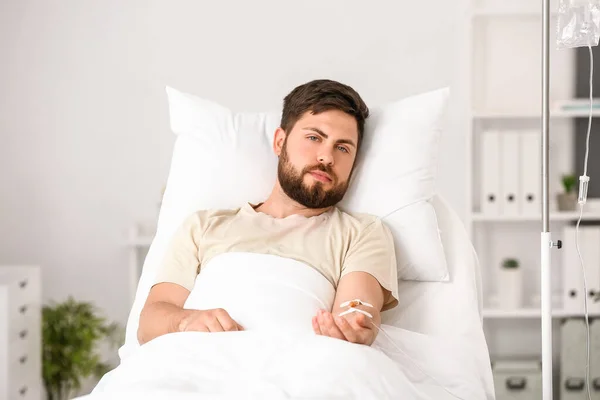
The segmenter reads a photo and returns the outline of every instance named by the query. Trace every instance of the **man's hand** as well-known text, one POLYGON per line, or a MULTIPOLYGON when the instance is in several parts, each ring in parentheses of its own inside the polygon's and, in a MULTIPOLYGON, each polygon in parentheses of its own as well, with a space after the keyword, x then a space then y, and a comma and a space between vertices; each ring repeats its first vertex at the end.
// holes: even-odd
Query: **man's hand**
POLYGON ((319 310, 316 315, 312 320, 313 329, 316 334, 348 341, 348 342, 367 345, 371 345, 374 341, 376 337, 376 328, 368 317, 360 313, 353 313, 347 314, 341 317, 337 316, 333 316, 330 312, 323 310, 319 310))
POLYGON ((213 309, 211 310, 185 310, 186 314, 182 319, 178 327, 179 332, 193 331, 200 332, 215 332, 238 331, 243 330, 243 327, 233 320, 225 310, 221 309, 213 309))

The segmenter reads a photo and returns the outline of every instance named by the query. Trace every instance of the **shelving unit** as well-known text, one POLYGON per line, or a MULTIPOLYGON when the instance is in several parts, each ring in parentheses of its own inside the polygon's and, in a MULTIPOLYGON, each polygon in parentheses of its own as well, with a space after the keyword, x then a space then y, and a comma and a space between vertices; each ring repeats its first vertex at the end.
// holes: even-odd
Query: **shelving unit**
MULTIPOLYGON (((484 310, 483 316, 487 319, 539 319, 541 316, 541 312, 539 308, 524 308, 513 310, 508 310, 488 308, 484 310)), ((583 318, 583 314, 570 312, 568 311, 557 309, 553 309, 553 318, 583 318)), ((590 318, 600 317, 600 314, 596 313, 589 313, 590 318)))
POLYGON ((144 224, 136 224, 130 228, 126 244, 129 255, 129 264, 130 300, 133 303, 137 289, 137 285, 139 281, 144 261, 154 237, 155 225, 150 223, 144 224))
MULTIPOLYGON (((540 215, 517 215, 513 216, 499 215, 488 215, 476 212, 471 213, 471 222, 525 222, 529 221, 534 222, 540 222, 540 215)), ((579 217, 579 212, 576 211, 572 212, 551 212, 550 217, 551 221, 555 221, 576 222, 579 217)), ((582 221, 600 221, 600 212, 584 212, 582 216, 582 221)))
MULTIPOLYGON (((540 113, 497 113, 489 112, 487 113, 473 113, 473 119, 478 120, 492 120, 496 119, 511 120, 536 119, 540 118, 540 113)), ((583 117, 587 118, 589 114, 589 111, 581 110, 566 111, 562 110, 551 111, 550 119, 565 119, 583 117)), ((595 109, 592 113, 593 117, 600 117, 600 110, 595 109)))
MULTIPOLYGON (((484 328, 492 360, 508 358, 541 358, 541 311, 539 307, 541 206, 539 212, 508 215, 492 215, 482 210, 482 182, 487 178, 482 175, 480 148, 482 133, 492 129, 501 132, 520 130, 535 130, 541 132, 541 3, 537 0, 472 0, 468 33, 470 67, 466 75, 470 79, 468 108, 470 121, 466 144, 469 156, 467 163, 467 206, 465 224, 480 260, 484 301, 484 328), (521 261, 524 300, 519 308, 507 308, 497 303, 500 266, 503 258, 515 258, 521 261)), ((579 217, 579 211, 567 212, 558 211, 555 197, 561 188, 560 175, 566 173, 574 173, 574 159, 575 127, 575 118, 588 117, 588 109, 562 110, 556 105, 563 101, 572 99, 575 93, 576 59, 575 50, 558 50, 551 44, 550 105, 550 227, 554 240, 561 239, 563 228, 574 225, 579 217)), ((563 253, 558 250, 552 252, 554 338, 560 343, 560 325, 568 318, 582 318, 584 313, 568 311, 563 305, 563 253)), ((592 224, 600 221, 600 208, 595 200, 590 202, 583 212, 582 223, 592 224)), ((560 346, 554 345, 555 397, 559 399, 560 346)), ((600 312, 591 312, 589 318, 600 318, 600 312)), ((555 43, 555 29, 551 29, 551 43, 555 43)), ((600 110, 595 109, 592 116, 600 118, 600 110)), ((550 7, 554 12, 557 8, 557 1, 550 7)), ((551 24, 556 22, 556 11, 551 24)))

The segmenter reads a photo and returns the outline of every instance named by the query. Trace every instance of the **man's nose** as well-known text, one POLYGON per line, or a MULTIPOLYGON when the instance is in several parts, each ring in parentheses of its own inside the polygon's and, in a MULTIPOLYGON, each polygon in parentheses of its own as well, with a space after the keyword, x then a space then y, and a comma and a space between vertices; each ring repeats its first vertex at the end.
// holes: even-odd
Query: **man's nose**
POLYGON ((334 161, 333 157, 331 153, 332 152, 322 152, 318 157, 318 161, 323 164, 328 165, 333 165, 334 161))

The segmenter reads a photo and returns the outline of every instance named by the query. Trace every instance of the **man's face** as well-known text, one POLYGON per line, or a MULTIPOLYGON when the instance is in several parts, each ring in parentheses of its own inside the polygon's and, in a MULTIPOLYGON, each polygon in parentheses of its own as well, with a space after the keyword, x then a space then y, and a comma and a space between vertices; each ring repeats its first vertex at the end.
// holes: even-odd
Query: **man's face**
POLYGON ((276 132, 275 143, 275 148, 280 150, 280 155, 278 167, 278 177, 279 183, 286 195, 300 204, 308 208, 325 208, 336 204, 341 201, 347 189, 357 150, 358 132, 357 123, 354 117, 337 110, 330 110, 314 115, 308 111, 298 120, 291 131, 286 134, 280 129, 276 132))

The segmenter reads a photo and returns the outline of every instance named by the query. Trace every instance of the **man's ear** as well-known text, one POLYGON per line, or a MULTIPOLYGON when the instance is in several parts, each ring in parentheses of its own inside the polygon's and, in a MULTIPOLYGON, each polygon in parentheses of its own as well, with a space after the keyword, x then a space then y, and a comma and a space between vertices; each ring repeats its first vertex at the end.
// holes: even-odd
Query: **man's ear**
POLYGON ((286 135, 285 131, 280 127, 278 127, 274 135, 273 148, 274 153, 279 157, 280 155, 285 141, 286 135))

